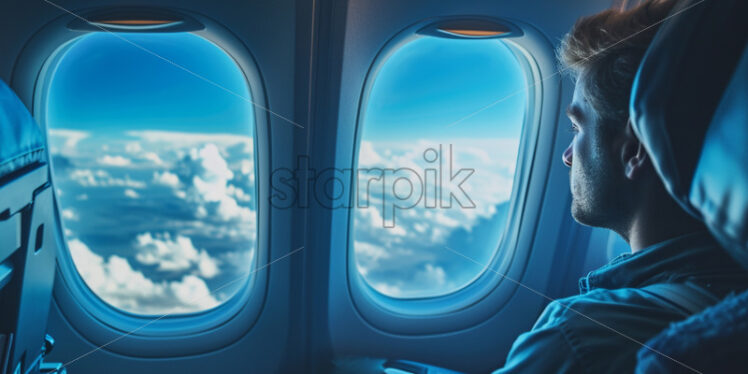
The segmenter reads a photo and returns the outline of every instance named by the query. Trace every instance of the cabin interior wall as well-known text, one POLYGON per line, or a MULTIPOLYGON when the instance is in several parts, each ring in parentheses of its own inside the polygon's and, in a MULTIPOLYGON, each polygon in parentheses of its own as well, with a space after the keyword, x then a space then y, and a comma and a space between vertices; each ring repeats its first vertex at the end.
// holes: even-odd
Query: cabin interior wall
MULTIPOLYGON (((367 71, 379 51, 389 39, 410 25, 431 17, 484 14, 523 21, 540 29, 554 46, 579 15, 591 13, 608 5, 594 0, 576 0, 560 4, 552 0, 496 1, 481 0, 437 2, 426 0, 357 0, 201 1, 157 0, 145 5, 184 9, 216 20, 244 42, 255 58, 264 81, 269 108, 303 125, 304 129, 295 128, 277 118, 270 118, 271 167, 295 167, 297 156, 307 155, 314 169, 323 169, 335 164, 337 141, 343 137, 339 131, 351 131, 357 124, 340 121, 340 106, 355 105, 358 98, 345 96, 360 91, 363 78, 358 72, 367 71)), ((332 330, 343 328, 330 322, 329 283, 332 216, 328 210, 313 206, 308 209, 291 209, 271 212, 271 260, 301 246, 305 247, 300 256, 293 256, 284 264, 273 265, 264 309, 251 333, 233 344, 199 356, 160 359, 141 359, 123 356, 105 348, 98 350, 67 322, 64 311, 53 305, 49 328, 59 343, 52 358, 65 362, 87 354, 70 368, 71 372, 101 372, 104 367, 108 373, 153 372, 213 372, 220 368, 244 368, 253 372, 325 372, 331 360, 342 355, 376 353, 400 357, 401 353, 381 346, 372 348, 370 352, 358 349, 346 350, 333 344, 332 330)), ((5 2, 0 23, 0 78, 8 81, 30 108, 34 82, 13 82, 16 57, 24 51, 27 41, 49 22, 66 14, 51 3, 77 13, 90 7, 85 0, 14 0, 5 2)), ((501 338, 496 349, 485 347, 466 357, 479 360, 460 364, 462 352, 422 352, 419 358, 436 363, 447 363, 460 370, 486 369, 501 362, 512 336, 501 338)), ((589 240, 603 237, 578 228, 570 232, 557 259, 570 267, 575 260, 588 258, 589 240)), ((552 256, 557 238, 563 234, 537 238, 534 256, 552 256)), ((568 140, 563 116, 558 116, 559 130, 553 151, 559 155, 568 140)), ((545 302, 519 293, 512 301, 538 312, 545 302)), ((580 268, 554 273, 552 281, 568 283, 584 270, 580 268)), ((511 335, 528 327, 535 315, 528 315, 522 325, 494 333, 511 335)), ((568 200, 566 185, 546 194, 546 199, 568 200)), ((144 5, 118 0, 96 1, 96 7, 144 5)), ((551 172, 551 180, 563 181, 567 172, 560 162, 551 172)), ((569 99, 572 85, 564 80, 559 100, 569 99)), ((470 348, 470 341, 454 340, 453 350, 470 348)), ((545 288, 555 296, 562 296, 571 290, 566 288, 553 291, 547 283, 545 288)), ((491 345, 488 340, 479 345, 491 345)))

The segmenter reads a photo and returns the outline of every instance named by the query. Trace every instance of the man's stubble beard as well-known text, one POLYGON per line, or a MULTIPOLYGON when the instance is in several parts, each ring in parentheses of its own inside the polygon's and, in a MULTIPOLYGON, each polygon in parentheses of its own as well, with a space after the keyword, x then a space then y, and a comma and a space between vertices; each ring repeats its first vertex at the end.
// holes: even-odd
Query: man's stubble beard
POLYGON ((622 189, 625 181, 615 179, 613 174, 607 168, 599 167, 584 167, 578 164, 573 164, 570 174, 572 199, 571 210, 572 217, 579 223, 588 226, 608 228, 616 231, 620 230, 626 215, 625 206, 623 202, 622 189))

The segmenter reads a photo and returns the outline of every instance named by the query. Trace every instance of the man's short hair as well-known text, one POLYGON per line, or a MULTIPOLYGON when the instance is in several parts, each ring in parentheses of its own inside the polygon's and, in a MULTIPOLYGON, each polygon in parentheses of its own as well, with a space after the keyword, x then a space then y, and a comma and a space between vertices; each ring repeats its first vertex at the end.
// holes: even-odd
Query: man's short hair
POLYGON ((628 119, 628 107, 630 94, 634 78, 641 61, 656 32, 675 4, 677 0, 647 0, 627 10, 621 8, 609 9, 591 16, 581 18, 575 24, 572 29, 564 38, 558 51, 558 57, 563 69, 571 72, 572 76, 576 77, 586 72, 587 99, 604 122, 619 123, 626 123, 628 119))

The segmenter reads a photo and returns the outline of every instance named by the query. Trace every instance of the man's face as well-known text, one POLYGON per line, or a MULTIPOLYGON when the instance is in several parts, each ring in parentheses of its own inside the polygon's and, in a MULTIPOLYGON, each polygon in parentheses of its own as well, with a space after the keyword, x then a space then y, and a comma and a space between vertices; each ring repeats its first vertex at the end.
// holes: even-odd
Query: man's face
POLYGON ((575 137, 563 154, 563 162, 570 167, 570 183, 572 198, 571 214, 576 221, 582 224, 615 229, 618 223, 625 219, 623 215, 625 210, 624 197, 626 182, 624 175, 622 162, 618 151, 616 131, 612 126, 603 124, 598 115, 586 98, 586 77, 583 72, 577 81, 572 102, 567 111, 575 137))

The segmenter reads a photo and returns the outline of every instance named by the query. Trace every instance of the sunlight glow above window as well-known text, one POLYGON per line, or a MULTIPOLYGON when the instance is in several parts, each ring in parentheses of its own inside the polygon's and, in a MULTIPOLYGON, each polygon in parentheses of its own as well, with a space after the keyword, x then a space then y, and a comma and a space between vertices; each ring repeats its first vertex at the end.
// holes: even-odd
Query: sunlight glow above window
POLYGON ((503 41, 492 39, 476 40, 429 37, 419 38, 399 48, 384 62, 376 73, 362 117, 357 163, 357 199, 352 228, 352 243, 356 268, 367 284, 379 293, 396 298, 420 298, 446 295, 465 287, 483 273, 485 268, 499 252, 499 246, 506 224, 527 100, 526 74, 515 56, 503 41))
POLYGON ((66 49, 51 73, 46 102, 42 103, 52 159, 53 180, 68 248, 82 279, 97 296, 113 306, 137 314, 192 313, 216 307, 234 295, 246 282, 235 281, 246 277, 256 258, 256 206, 254 134, 254 110, 252 105, 164 60, 169 60, 247 99, 251 98, 246 78, 232 58, 210 41, 189 33, 92 33, 78 38, 66 49), (158 57, 134 45, 140 46, 162 57, 158 57))

